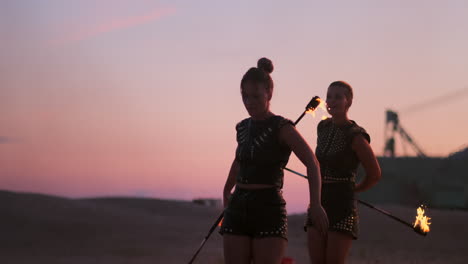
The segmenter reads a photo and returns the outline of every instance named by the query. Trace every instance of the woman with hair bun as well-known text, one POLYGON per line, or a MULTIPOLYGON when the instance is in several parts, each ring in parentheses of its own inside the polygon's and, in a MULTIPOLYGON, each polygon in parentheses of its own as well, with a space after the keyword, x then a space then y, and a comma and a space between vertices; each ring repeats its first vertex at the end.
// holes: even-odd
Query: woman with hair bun
POLYGON ((353 101, 353 91, 351 86, 343 81, 335 81, 329 85, 326 98, 327 111, 332 117, 321 121, 317 127, 317 141, 316 154, 319 161, 322 180, 322 203, 327 213, 329 220, 329 228, 326 241, 316 227, 315 220, 308 216, 306 222, 306 229, 308 233, 310 263, 327 263, 340 264, 345 262, 353 239, 357 239, 358 231, 358 217, 355 193, 367 190, 377 183, 381 176, 381 169, 370 145, 370 135, 354 121, 348 118, 348 111, 353 101), (362 181, 356 184, 357 167, 361 164, 365 170, 366 176, 362 181))
POLYGON ((292 150, 306 167, 309 180, 310 204, 308 211, 310 218, 314 221, 316 229, 324 237, 328 228, 328 220, 325 212, 320 202, 321 198, 320 186, 321 180, 318 162, 309 146, 295 128, 293 122, 279 115, 273 114, 270 110, 270 102, 273 92, 273 82, 270 74, 274 68, 272 62, 266 58, 260 58, 256 67, 250 68, 244 75, 240 84, 240 89, 243 102, 250 117, 243 120, 236 125, 238 147, 223 190, 224 218, 220 231, 223 236, 224 256, 226 264, 242 264, 259 263, 280 264, 286 249, 287 241, 287 220, 286 203, 282 196, 282 191, 284 175, 283 171, 288 161, 292 150), (231 192, 235 185, 235 191, 231 192))

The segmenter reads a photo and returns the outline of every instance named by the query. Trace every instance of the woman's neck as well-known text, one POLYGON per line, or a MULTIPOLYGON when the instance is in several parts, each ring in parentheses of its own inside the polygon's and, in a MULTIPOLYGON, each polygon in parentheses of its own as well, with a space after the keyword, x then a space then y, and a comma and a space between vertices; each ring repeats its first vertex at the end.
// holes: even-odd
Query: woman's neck
POLYGON ((269 110, 259 115, 255 116, 251 116, 252 120, 265 120, 274 115, 271 111, 270 112, 269 110))
POLYGON ((332 116, 332 122, 337 125, 343 125, 351 123, 347 115, 343 115, 341 116, 332 116))

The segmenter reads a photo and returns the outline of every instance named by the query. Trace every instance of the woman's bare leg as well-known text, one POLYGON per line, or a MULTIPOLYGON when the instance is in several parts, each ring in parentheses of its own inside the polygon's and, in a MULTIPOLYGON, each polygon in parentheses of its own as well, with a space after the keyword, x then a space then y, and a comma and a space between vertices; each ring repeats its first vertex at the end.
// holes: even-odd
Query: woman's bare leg
POLYGON ((251 238, 247 236, 232 235, 228 234, 224 234, 223 237, 224 256, 225 264, 250 264, 251 256, 251 238))
POLYGON ((252 244, 253 245, 252 249, 253 259, 255 264, 280 264, 285 253, 287 245, 287 241, 283 238, 277 237, 268 237, 262 238, 253 239, 252 244))
POLYGON ((326 257, 327 239, 322 236, 316 228, 309 226, 307 229, 308 245, 309 255, 311 264, 325 264, 326 262, 326 257))
POLYGON ((353 238, 349 235, 343 233, 337 232, 328 232, 328 243, 327 252, 326 256, 327 264, 342 264, 346 263, 346 259, 350 250, 353 238))

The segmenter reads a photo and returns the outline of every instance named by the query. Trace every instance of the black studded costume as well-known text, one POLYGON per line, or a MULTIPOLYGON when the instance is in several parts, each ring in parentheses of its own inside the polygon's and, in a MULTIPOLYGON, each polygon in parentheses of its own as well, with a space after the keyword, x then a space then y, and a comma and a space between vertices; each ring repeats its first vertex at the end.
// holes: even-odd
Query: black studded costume
POLYGON ((251 190, 236 186, 235 190, 231 196, 224 214, 224 219, 220 230, 221 234, 228 234, 243 235, 256 238, 267 237, 281 237, 287 240, 287 214, 281 189, 283 185, 283 169, 288 161, 292 150, 279 141, 279 130, 286 124, 293 124, 291 121, 280 116, 272 116, 264 120, 254 120, 247 118, 236 125, 238 147, 236 151, 236 160, 240 165, 239 172, 236 178, 237 183, 250 184, 266 184, 276 186, 271 188, 251 190))
MULTIPOLYGON (((356 239, 358 234, 358 222, 357 203, 354 192, 357 170, 360 162, 356 154, 352 149, 351 145, 355 136, 362 135, 370 143, 370 137, 365 130, 353 121, 351 123, 343 125, 337 125, 333 123, 331 118, 322 121, 318 124, 317 131, 317 140, 316 155, 320 165, 322 180, 322 205, 327 213, 329 220, 329 230, 341 232, 349 235, 356 239)), ((312 226, 313 224, 310 218, 307 217, 306 226, 312 226)))

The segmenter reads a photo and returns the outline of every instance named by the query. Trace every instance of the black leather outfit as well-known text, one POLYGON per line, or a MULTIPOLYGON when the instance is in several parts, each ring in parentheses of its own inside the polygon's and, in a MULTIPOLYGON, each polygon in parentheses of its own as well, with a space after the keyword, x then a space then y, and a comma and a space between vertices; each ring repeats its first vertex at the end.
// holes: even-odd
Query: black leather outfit
POLYGON ((266 184, 276 186, 271 188, 252 190, 236 187, 225 210, 223 223, 220 230, 220 234, 231 234, 248 236, 253 238, 270 237, 279 237, 287 239, 287 213, 285 207, 286 203, 282 195, 283 180, 284 176, 283 169, 288 162, 291 150, 278 140, 280 128, 287 124, 294 125, 291 121, 280 116, 272 116, 264 120, 254 120, 250 118, 245 119, 236 125, 238 146, 236 150, 236 160, 240 165, 239 172, 236 178, 237 183, 250 184, 266 184))
POLYGON ((291 151, 289 147, 285 146, 279 142, 279 129, 287 123, 292 123, 291 121, 279 116, 273 116, 265 120, 253 120, 249 118, 242 121, 236 126, 238 146, 236 150, 236 159, 240 164, 240 171, 236 178, 238 183, 253 184, 267 184, 274 185, 281 190, 283 183, 283 169, 288 162, 291 151))
MULTIPOLYGON (((349 235, 356 239, 358 234, 358 221, 357 203, 354 191, 357 171, 360 162, 356 154, 352 148, 352 142, 355 136, 362 135, 370 143, 370 137, 365 130, 353 121, 351 123, 343 125, 337 125, 333 123, 331 118, 319 122, 317 129, 317 142, 316 155, 320 165, 322 180, 322 205, 326 211, 329 219, 329 230, 341 232, 349 235)), ((306 222, 306 226, 312 226, 313 224, 309 216, 306 222)))

